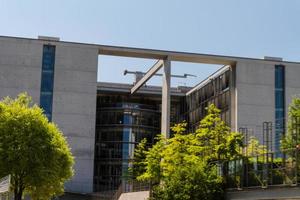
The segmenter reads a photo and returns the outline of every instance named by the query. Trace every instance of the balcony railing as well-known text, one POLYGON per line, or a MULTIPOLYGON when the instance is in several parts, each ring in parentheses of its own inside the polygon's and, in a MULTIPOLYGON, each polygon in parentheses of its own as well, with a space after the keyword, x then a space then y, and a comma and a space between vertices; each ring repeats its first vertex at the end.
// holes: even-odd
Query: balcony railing
POLYGON ((248 157, 242 159, 225 162, 220 164, 219 170, 224 178, 225 184, 228 189, 238 189, 256 187, 266 188, 270 186, 296 186, 300 181, 300 164, 299 160, 300 152, 298 149, 293 149, 284 151, 267 153, 248 157))

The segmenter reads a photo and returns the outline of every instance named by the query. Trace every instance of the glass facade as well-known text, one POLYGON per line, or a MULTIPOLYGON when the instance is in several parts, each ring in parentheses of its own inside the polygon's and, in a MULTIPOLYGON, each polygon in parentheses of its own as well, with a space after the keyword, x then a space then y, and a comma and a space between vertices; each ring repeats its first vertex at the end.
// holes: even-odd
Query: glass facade
MULTIPOLYGON (((94 192, 110 193, 108 192, 114 193, 122 183, 122 177, 126 176, 129 165, 129 162, 133 157, 135 146, 144 138, 146 138, 150 146, 154 141, 155 136, 160 133, 160 123, 161 95, 155 95, 148 96, 144 95, 132 95, 119 93, 115 93, 110 92, 109 94, 98 93, 97 102, 96 130, 94 180, 94 192)), ((179 101, 175 103, 172 101, 171 116, 172 120, 175 120, 178 111, 179 101)))
POLYGON ((275 68, 275 125, 275 151, 279 151, 280 149, 280 141, 284 132, 285 122, 285 75, 284 66, 282 65, 276 65, 275 68))
MULTIPOLYGON (((97 97, 96 131, 95 142, 94 190, 94 192, 100 193, 108 195, 115 193, 117 189, 121 186, 123 178, 128 174, 129 161, 133 158, 135 146, 144 138, 146 138, 150 147, 155 141, 155 136, 160 133, 161 107, 161 94, 143 94, 143 93, 132 95, 125 93, 113 91, 99 90, 97 97)), ((230 84, 232 71, 229 68, 216 75, 205 84, 186 96, 172 96, 171 101, 171 125, 178 122, 187 121, 189 126, 188 128, 191 132, 198 126, 200 121, 207 114, 206 107, 213 102, 217 107, 221 109, 221 118, 228 124, 230 124, 230 84)))
POLYGON ((209 80, 206 84, 189 94, 186 99, 186 106, 183 118, 188 119, 189 128, 192 132, 199 126, 199 122, 206 116, 207 112, 206 108, 211 104, 215 104, 221 111, 221 116, 222 120, 226 122, 226 124, 230 125, 230 82, 232 75, 230 68, 221 74, 215 76, 209 80))
POLYGON ((40 107, 44 110, 44 114, 45 114, 51 122, 52 119, 52 109, 53 95, 54 79, 54 75, 55 55, 55 46, 49 45, 44 45, 43 49, 42 66, 41 84, 40 97, 40 107))

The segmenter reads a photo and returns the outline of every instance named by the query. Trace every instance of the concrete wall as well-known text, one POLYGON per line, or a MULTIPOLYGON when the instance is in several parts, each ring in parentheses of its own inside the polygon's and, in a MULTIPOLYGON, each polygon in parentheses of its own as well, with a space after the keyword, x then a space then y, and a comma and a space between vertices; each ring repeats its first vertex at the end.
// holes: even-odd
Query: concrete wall
POLYGON ((8 96, 15 97, 21 92, 27 91, 33 98, 34 102, 39 103, 40 93, 41 77, 42 49, 43 48, 42 44, 34 41, 28 40, 23 40, 11 38, 4 38, 0 37, 0 98, 8 96))
POLYGON ((259 139, 262 139, 262 123, 265 121, 273 121, 273 140, 276 138, 274 137, 275 131, 275 123, 274 125, 275 117, 275 65, 283 64, 285 67, 285 102, 286 118, 288 115, 288 107, 291 102, 293 96, 300 96, 300 81, 299 77, 300 73, 300 64, 270 62, 270 63, 259 61, 245 61, 237 63, 236 72, 236 82, 237 106, 237 127, 241 127, 245 126, 252 129, 256 132, 259 139))
POLYGON ((273 64, 269 64, 265 62, 252 61, 248 61, 238 62, 236 66, 236 78, 237 112, 237 128, 242 127, 252 128, 258 139, 262 140, 262 123, 265 121, 270 121, 274 122, 275 118, 275 82, 274 78, 275 68, 273 64))
POLYGON ((53 106, 53 121, 58 124, 60 128, 66 136, 76 161, 75 164, 75 175, 71 181, 66 184, 66 191, 89 193, 93 191, 93 179, 94 157, 95 122, 96 110, 97 76, 98 49, 87 45, 76 45, 60 43, 57 43, 56 48, 55 70, 54 81, 53 106))
POLYGON ((94 145, 96 107, 97 75, 98 49, 94 46, 90 45, 76 44, 49 41, 25 39, 4 37, 0 37, 0 98, 7 96, 15 97, 21 92, 26 91, 32 96, 35 103, 39 104, 40 98, 41 75, 43 44, 51 44, 56 46, 54 85, 53 98, 53 108, 52 119, 58 126, 66 136, 75 158, 75 175, 72 180, 66 184, 66 191, 85 193, 90 193, 93 189, 94 145))

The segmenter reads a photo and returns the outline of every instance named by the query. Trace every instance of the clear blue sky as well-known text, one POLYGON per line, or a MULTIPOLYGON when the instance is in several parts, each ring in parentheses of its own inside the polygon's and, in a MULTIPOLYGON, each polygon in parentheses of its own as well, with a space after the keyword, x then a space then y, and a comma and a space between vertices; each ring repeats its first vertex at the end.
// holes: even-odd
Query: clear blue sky
MULTIPOLYGON (((149 1, 143 0, 62 0, 0 0, 0 35, 27 37, 35 38, 39 35, 57 36, 66 41, 71 41, 148 48, 193 52, 261 58, 265 55, 283 57, 283 60, 300 61, 300 0, 294 0, 181 0, 153 0, 149 1)), ((124 77, 121 72, 125 69, 138 70, 144 71, 154 62, 146 60, 109 57, 100 57, 99 61, 100 67, 98 79, 104 81, 121 82, 132 81, 132 77, 124 77)), ((184 80, 176 79, 172 80, 174 85, 183 84, 194 84, 218 68, 214 66, 201 66, 174 62, 172 70, 174 74, 192 73, 198 75, 197 79, 184 80)), ((152 83, 160 83, 157 77, 152 83)))

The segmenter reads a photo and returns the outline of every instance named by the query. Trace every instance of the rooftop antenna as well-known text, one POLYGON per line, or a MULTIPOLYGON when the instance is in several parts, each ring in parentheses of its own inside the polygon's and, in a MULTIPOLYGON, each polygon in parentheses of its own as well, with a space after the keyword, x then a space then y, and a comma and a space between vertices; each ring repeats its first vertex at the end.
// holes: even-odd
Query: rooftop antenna
MULTIPOLYGON (((124 74, 124 76, 128 74, 134 74, 135 76, 135 82, 137 82, 147 73, 139 71, 134 71, 124 70, 123 76, 124 74)), ((178 78, 196 77, 197 77, 196 75, 184 73, 183 75, 171 75, 171 77, 178 78)), ((153 76, 163 76, 163 74, 159 73, 157 73, 153 76)))

